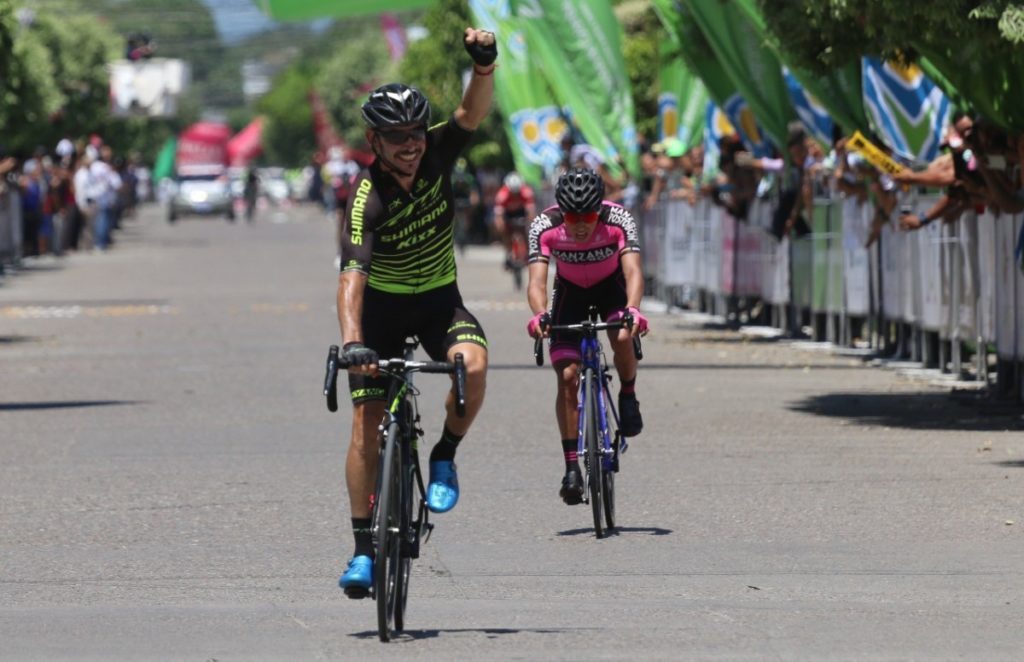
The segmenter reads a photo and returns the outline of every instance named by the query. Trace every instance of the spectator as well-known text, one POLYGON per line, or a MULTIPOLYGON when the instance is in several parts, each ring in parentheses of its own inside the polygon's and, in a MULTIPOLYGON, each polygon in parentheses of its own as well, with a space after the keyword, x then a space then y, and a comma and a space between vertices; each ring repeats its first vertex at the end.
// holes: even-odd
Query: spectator
POLYGON ((787 145, 790 161, 779 197, 779 203, 773 214, 771 233, 779 240, 791 232, 795 232, 797 237, 801 237, 812 232, 804 216, 805 210, 809 210, 812 199, 812 184, 810 176, 805 172, 811 156, 807 148, 807 136, 803 130, 790 131, 787 145))

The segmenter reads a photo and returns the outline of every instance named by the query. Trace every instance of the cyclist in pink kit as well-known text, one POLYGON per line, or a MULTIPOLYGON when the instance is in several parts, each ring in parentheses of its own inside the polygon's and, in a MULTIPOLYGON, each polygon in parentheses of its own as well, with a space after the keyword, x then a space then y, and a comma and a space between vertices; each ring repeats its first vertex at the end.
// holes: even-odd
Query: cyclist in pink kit
MULTIPOLYGON (((596 306, 604 321, 619 319, 628 313, 634 318, 633 328, 608 332, 621 385, 619 394, 620 432, 628 438, 641 433, 643 423, 635 393, 637 362, 630 337, 647 333, 648 322, 638 309, 643 293, 643 277, 637 228, 633 216, 623 207, 603 200, 604 186, 602 178, 592 170, 574 167, 559 178, 555 194, 557 205, 544 210, 532 221, 529 231, 529 272, 528 301, 534 315, 526 327, 532 337, 547 336, 550 324, 571 324, 586 320, 590 306, 596 306), (547 296, 548 266, 552 259, 557 264, 554 291, 550 305, 547 296)), ((549 335, 551 360, 557 377, 556 416, 560 430, 565 461, 565 473, 559 494, 566 504, 575 505, 583 500, 583 482, 577 456, 579 343, 576 337, 555 332, 549 335)))

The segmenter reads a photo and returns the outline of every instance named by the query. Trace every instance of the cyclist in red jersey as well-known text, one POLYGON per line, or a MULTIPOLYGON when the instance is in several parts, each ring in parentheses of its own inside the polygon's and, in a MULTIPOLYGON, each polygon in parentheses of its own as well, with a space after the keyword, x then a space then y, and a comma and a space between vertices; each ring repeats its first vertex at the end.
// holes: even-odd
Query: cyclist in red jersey
MULTIPOLYGON (((631 337, 646 334, 649 324, 639 310, 644 285, 637 229, 633 216, 622 206, 603 200, 604 184, 600 175, 590 169, 573 168, 559 178, 555 194, 557 205, 544 210, 531 223, 529 231, 529 272, 528 301, 534 315, 526 327, 532 337, 549 336, 547 327, 553 324, 572 324, 585 320, 590 306, 596 306, 603 320, 619 319, 629 312, 634 320, 633 328, 610 331, 608 335, 621 385, 619 394, 620 432, 627 437, 639 435, 643 425, 635 390, 637 360, 633 352, 631 337), (547 292, 548 264, 552 259, 557 263, 554 291, 549 307, 547 292)), ((559 495, 568 505, 582 502, 583 484, 577 456, 579 344, 574 335, 551 333, 550 353, 557 380, 556 414, 566 466, 559 495)))
POLYGON ((528 219, 532 219, 536 214, 535 196, 531 187, 525 183, 520 175, 514 171, 507 174, 495 197, 494 204, 494 219, 495 229, 501 237, 507 253, 506 267, 511 269, 513 260, 525 260, 526 255, 514 255, 513 242, 517 235, 525 242, 526 226, 528 219))

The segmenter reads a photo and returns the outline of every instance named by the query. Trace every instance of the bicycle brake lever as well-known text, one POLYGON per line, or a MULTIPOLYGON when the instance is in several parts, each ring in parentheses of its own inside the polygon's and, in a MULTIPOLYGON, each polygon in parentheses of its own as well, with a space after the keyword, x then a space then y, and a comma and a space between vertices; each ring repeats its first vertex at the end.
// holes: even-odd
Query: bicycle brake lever
POLYGON ((543 366, 544 362, 543 349, 543 336, 542 336, 535 339, 534 348, 534 354, 537 367, 538 366, 543 366))
POLYGON ((466 371, 463 354, 457 353, 454 358, 455 369, 454 374, 455 380, 456 412, 457 416, 461 418, 465 416, 466 410, 465 395, 466 371))

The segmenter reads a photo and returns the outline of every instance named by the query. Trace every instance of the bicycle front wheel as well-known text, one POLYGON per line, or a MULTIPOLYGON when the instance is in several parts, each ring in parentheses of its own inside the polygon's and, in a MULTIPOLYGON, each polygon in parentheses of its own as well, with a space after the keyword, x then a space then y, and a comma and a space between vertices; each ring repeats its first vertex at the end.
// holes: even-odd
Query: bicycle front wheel
POLYGON ((396 582, 396 598, 394 620, 394 628, 396 632, 403 632, 405 624, 405 613, 407 605, 413 548, 420 542, 416 539, 420 535, 413 522, 413 504, 416 482, 416 475, 413 457, 415 457, 410 450, 410 443, 403 444, 401 470, 402 482, 400 515, 401 519, 400 536, 401 541, 396 582))
POLYGON ((378 631, 381 642, 389 642, 393 635, 396 606, 398 602, 398 576, 400 569, 400 533, 401 475, 397 425, 392 425, 388 431, 384 449, 380 462, 378 486, 379 491, 375 501, 375 511, 376 553, 374 565, 374 583, 378 617, 378 631))
POLYGON ((598 539, 604 536, 604 524, 602 516, 603 498, 603 469, 598 424, 598 405, 597 400, 598 394, 596 376, 593 370, 587 369, 584 376, 585 391, 584 410, 584 432, 585 462, 587 466, 587 480, 589 492, 589 498, 592 508, 595 534, 598 539))

